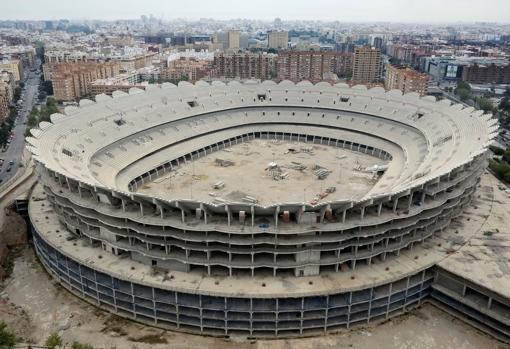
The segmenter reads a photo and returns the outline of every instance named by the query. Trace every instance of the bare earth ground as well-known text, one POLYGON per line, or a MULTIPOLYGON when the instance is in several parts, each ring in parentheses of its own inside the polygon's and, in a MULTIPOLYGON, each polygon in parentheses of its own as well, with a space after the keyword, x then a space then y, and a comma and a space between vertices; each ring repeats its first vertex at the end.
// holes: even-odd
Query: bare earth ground
POLYGON ((53 283, 37 260, 32 249, 27 247, 20 251, 15 263, 13 274, 6 281, 4 289, 0 293, 0 319, 4 320, 22 337, 31 342, 41 344, 51 332, 59 332, 67 343, 76 340, 91 344, 96 348, 162 349, 167 348, 259 349, 322 348, 355 348, 444 349, 448 348, 463 349, 504 349, 510 347, 491 338, 429 304, 382 324, 338 334, 300 339, 278 340, 267 340, 225 339, 199 336, 170 332, 142 325, 110 315, 79 299, 53 283))
POLYGON ((216 198, 239 202, 246 196, 255 197, 262 206, 277 203, 284 197, 287 202, 295 202, 312 201, 317 194, 322 193, 329 187, 335 187, 336 191, 323 200, 357 199, 366 194, 377 181, 371 172, 364 171, 368 167, 387 164, 387 162, 369 155, 329 146, 276 140, 252 140, 212 154, 180 166, 174 171, 143 186, 139 191, 146 193, 154 193, 170 198, 195 199, 205 201, 212 201, 216 198), (272 161, 280 167, 286 179, 274 180, 267 168, 272 161), (316 164, 332 172, 324 180, 317 180, 313 169, 316 164), (216 159, 231 161, 231 166, 222 167, 215 163, 216 159), (226 186, 220 189, 213 189, 213 185, 222 180, 226 186), (298 170, 294 167, 298 162, 307 168, 298 170))

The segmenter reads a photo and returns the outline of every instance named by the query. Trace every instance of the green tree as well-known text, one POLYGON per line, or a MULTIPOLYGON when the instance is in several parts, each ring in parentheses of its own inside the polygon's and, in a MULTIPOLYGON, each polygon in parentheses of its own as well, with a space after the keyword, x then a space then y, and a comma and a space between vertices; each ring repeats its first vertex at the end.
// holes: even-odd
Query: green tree
POLYGON ((463 88, 457 88, 455 91, 455 93, 459 98, 462 101, 466 101, 470 99, 472 95, 471 91, 463 88))
POLYGON ((0 348, 11 348, 15 345, 17 340, 15 335, 12 331, 8 329, 7 325, 4 321, 0 321, 0 348))
POLYGON ((480 97, 476 99, 479 109, 483 110, 485 113, 494 111, 494 106, 491 100, 485 97, 480 97))
POLYGON ((505 152, 506 151, 502 148, 492 145, 490 145, 489 148, 494 154, 500 156, 504 154, 505 152))
POLYGON ((498 106, 498 107, 500 110, 510 112, 510 97, 506 96, 502 98, 498 106))
POLYGON ((17 101, 20 99, 21 95, 21 89, 19 86, 15 88, 13 96, 14 100, 17 101))
POLYGON ((49 349, 54 349, 58 346, 62 346, 62 338, 56 333, 52 333, 47 339, 45 343, 45 346, 49 349))

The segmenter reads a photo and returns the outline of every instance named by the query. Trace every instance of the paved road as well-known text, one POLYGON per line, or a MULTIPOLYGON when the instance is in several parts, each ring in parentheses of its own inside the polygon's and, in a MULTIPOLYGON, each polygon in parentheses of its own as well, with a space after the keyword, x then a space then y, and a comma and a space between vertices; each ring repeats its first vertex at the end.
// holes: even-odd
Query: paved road
POLYGON ((23 103, 21 106, 21 113, 17 118, 15 127, 13 128, 14 138, 5 152, 0 152, 0 158, 4 159, 3 165, 0 169, 0 179, 2 179, 2 184, 8 181, 17 171, 25 145, 25 138, 24 136, 26 127, 25 122, 27 121, 27 117, 36 101, 38 93, 38 85, 41 77, 32 72, 28 72, 28 78, 25 83, 26 90, 22 95, 23 103), (7 173, 7 169, 10 167, 9 162, 14 161, 11 171, 7 173))

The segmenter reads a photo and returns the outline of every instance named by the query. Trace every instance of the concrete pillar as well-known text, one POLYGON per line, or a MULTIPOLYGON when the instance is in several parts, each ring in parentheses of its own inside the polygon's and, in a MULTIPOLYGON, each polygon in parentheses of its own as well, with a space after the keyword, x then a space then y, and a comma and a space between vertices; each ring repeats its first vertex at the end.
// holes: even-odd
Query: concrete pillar
POLYGON ((398 199, 399 199, 398 197, 394 199, 393 206, 393 211, 395 214, 397 209, 398 203, 398 199))
POLYGON ((381 201, 378 206, 378 208, 377 215, 380 216, 381 214, 383 204, 382 201, 381 201))

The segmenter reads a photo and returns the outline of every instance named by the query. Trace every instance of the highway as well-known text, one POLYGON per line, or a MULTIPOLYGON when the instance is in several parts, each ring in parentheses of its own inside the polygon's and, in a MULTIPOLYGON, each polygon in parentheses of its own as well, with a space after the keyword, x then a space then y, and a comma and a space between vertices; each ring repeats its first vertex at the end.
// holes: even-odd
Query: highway
POLYGON ((4 159, 4 162, 0 169, 0 184, 7 182, 16 172, 19 166, 25 145, 25 136, 24 138, 27 118, 32 108, 36 104, 38 92, 38 87, 40 80, 40 76, 33 72, 27 70, 25 73, 29 75, 25 83, 26 90, 22 93, 21 97, 23 101, 22 105, 17 109, 22 111, 17 118, 13 129, 14 137, 12 140, 10 145, 5 152, 0 152, 0 158, 4 159), (10 160, 14 162, 14 165, 9 165, 10 160), (7 172, 8 167, 11 167, 11 171, 7 172))

